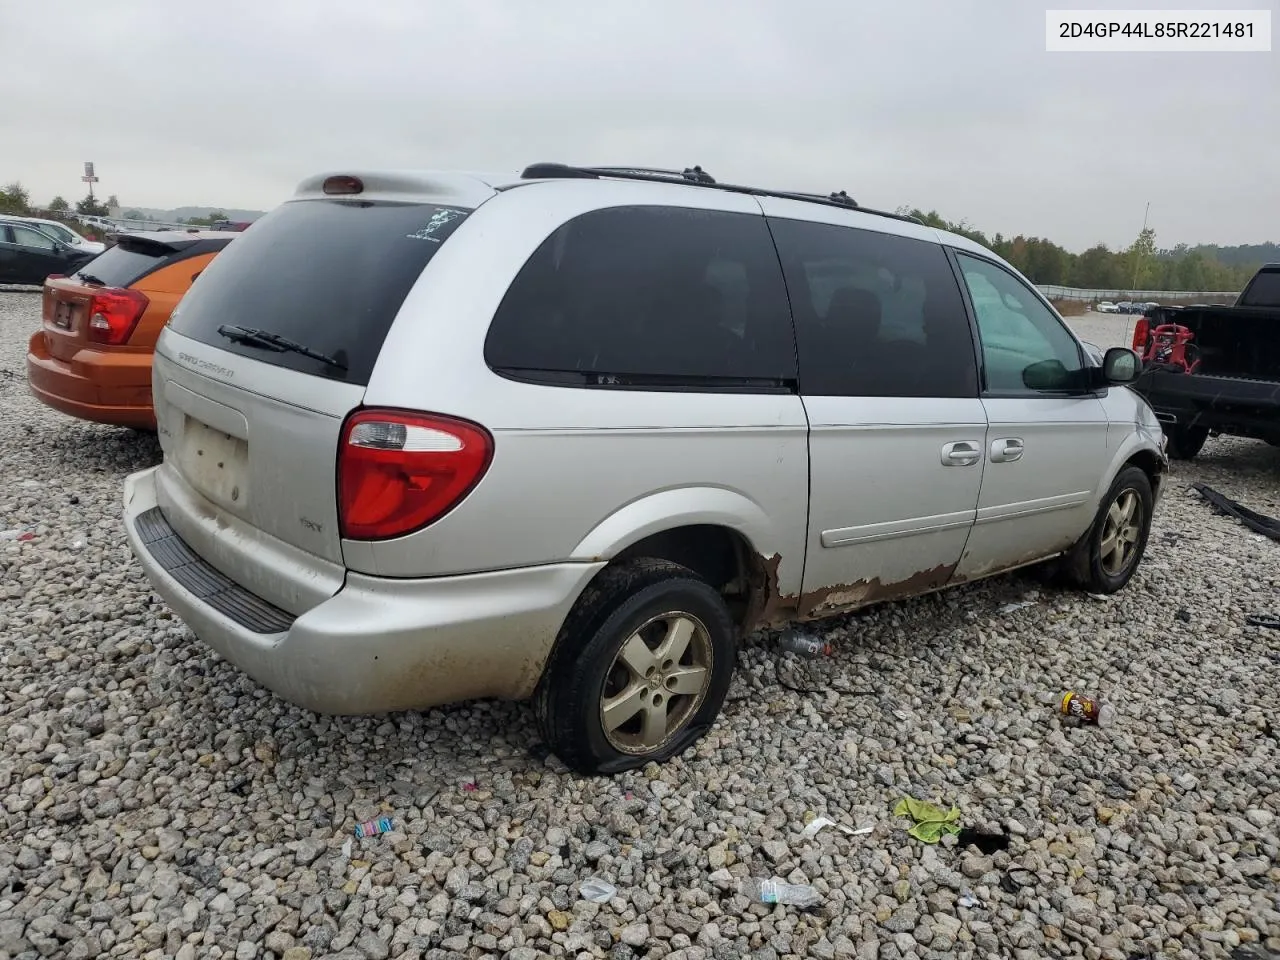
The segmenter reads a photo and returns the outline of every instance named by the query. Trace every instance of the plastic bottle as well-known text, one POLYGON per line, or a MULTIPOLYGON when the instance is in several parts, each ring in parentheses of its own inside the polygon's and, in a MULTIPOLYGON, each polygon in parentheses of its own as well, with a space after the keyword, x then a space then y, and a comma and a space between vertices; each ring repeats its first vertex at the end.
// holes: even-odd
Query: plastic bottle
POLYGON ((741 882, 740 892, 748 898, 760 903, 792 905, 803 909, 815 906, 821 902, 821 897, 816 889, 810 886, 790 884, 777 878, 765 879, 750 877, 741 882))
POLYGON ((781 648, 807 658, 816 658, 831 653, 830 645, 815 635, 792 628, 788 628, 782 632, 778 641, 781 648))

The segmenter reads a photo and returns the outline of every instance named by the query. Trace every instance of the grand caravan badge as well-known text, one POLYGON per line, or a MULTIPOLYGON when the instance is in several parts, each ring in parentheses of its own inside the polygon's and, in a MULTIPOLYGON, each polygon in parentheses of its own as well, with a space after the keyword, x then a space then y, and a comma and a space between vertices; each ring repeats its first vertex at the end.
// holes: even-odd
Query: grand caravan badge
POLYGON ((230 379, 234 377, 234 370, 194 356, 184 352, 179 352, 176 357, 180 362, 203 373, 215 374, 225 379, 230 379))

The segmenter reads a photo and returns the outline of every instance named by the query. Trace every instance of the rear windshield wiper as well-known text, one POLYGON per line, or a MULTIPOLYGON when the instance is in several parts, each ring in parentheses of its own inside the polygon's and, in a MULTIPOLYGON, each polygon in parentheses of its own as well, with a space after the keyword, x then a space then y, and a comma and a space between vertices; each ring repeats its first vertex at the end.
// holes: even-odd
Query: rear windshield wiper
POLYGON ((347 365, 342 361, 277 334, 259 329, 223 324, 216 329, 218 333, 231 341, 275 350, 279 352, 293 352, 314 359, 334 368, 346 371, 347 365))
POLYGON ((81 272, 78 275, 81 281, 92 285, 103 286, 107 286, 107 284, 102 280, 91 274, 81 272))

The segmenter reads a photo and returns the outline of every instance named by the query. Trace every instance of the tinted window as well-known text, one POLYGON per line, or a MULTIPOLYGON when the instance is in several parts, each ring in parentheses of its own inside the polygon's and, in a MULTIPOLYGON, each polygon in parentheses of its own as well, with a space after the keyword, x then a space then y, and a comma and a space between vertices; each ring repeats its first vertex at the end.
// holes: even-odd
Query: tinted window
POLYGON ((308 200, 287 202, 259 220, 216 257, 184 299, 171 324, 175 332, 228 351, 280 366, 366 385, 384 339, 406 295, 436 251, 464 219, 468 211, 431 205, 374 203, 363 201, 308 200), (287 338, 346 364, 342 370, 301 354, 234 342, 217 332, 224 325, 258 329, 287 338))
POLYGON ((74 243, 77 239, 76 235, 66 228, 58 224, 50 222, 42 222, 38 224, 38 228, 44 232, 60 240, 65 243, 74 243))
POLYGON ((514 280, 495 315, 486 340, 485 355, 490 367, 509 375, 574 385, 698 386, 749 389, 780 388, 795 377, 795 354, 784 284, 766 224, 761 216, 677 208, 643 206, 611 208, 588 213, 564 224, 539 247, 514 280))
POLYGON ((993 263, 958 253, 957 258, 973 304, 981 338, 987 391, 992 393, 1025 395, 1046 391, 1074 390, 1080 387, 1085 364, 1078 343, 1052 311, 1025 285, 1010 273, 993 263))
POLYGON ((55 241, 49 236, 36 229, 13 225, 12 230, 15 243, 25 247, 51 252, 55 249, 55 241))
POLYGON ((1275 307, 1280 306, 1280 271, 1267 271, 1257 274, 1248 286, 1241 301, 1241 306, 1258 306, 1275 307))
POLYGON ((110 287, 127 287, 148 273, 162 265, 166 257, 174 252, 171 248, 155 244, 143 245, 123 241, 112 246, 80 268, 80 275, 88 274, 110 287))
POLYGON ((789 220, 772 220, 771 224, 786 277, 797 330, 802 392, 812 395, 866 396, 971 397, 977 395, 977 375, 972 336, 960 291, 943 249, 938 244, 854 228, 789 220))

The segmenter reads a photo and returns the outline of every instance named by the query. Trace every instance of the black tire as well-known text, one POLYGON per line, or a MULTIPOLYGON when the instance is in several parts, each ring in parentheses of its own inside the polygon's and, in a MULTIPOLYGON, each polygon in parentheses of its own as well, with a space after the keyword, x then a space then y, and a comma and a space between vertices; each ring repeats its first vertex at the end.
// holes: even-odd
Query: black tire
POLYGON ((549 748, 571 769, 585 774, 611 774, 678 756, 705 734, 719 713, 729 689, 738 653, 734 623, 722 596, 688 568, 663 560, 637 559, 604 569, 595 577, 571 611, 557 637, 533 701, 539 728, 549 748), (671 695, 661 683, 671 683, 672 677, 660 673, 653 688, 620 660, 622 645, 640 630, 671 631, 676 619, 694 624, 685 670, 695 669, 700 655, 707 675, 699 694, 671 695), (608 687, 619 684, 619 671, 626 679, 626 690, 644 691, 641 712, 632 717, 642 728, 640 733, 628 733, 625 723, 611 733, 605 730, 604 699, 608 687), (618 743, 629 736, 643 740, 643 724, 649 716, 648 698, 661 699, 662 694, 685 713, 652 750, 641 743, 618 743))
POLYGON ((1202 427, 1178 425, 1171 428, 1167 433, 1168 442, 1166 450, 1171 459, 1182 460, 1192 460, 1201 450, 1207 440, 1209 432, 1207 428, 1202 427))
POLYGON ((1126 466, 1119 473, 1103 499, 1095 519, 1088 532, 1067 558, 1066 571, 1071 581, 1078 587, 1091 593, 1112 594, 1126 587, 1141 562, 1148 541, 1152 517, 1153 499, 1150 479, 1144 471, 1134 466, 1126 466), (1120 564, 1111 552, 1104 556, 1104 544, 1110 541, 1113 528, 1109 515, 1113 507, 1128 494, 1134 494, 1141 509, 1141 516, 1137 521, 1131 550, 1120 564))

